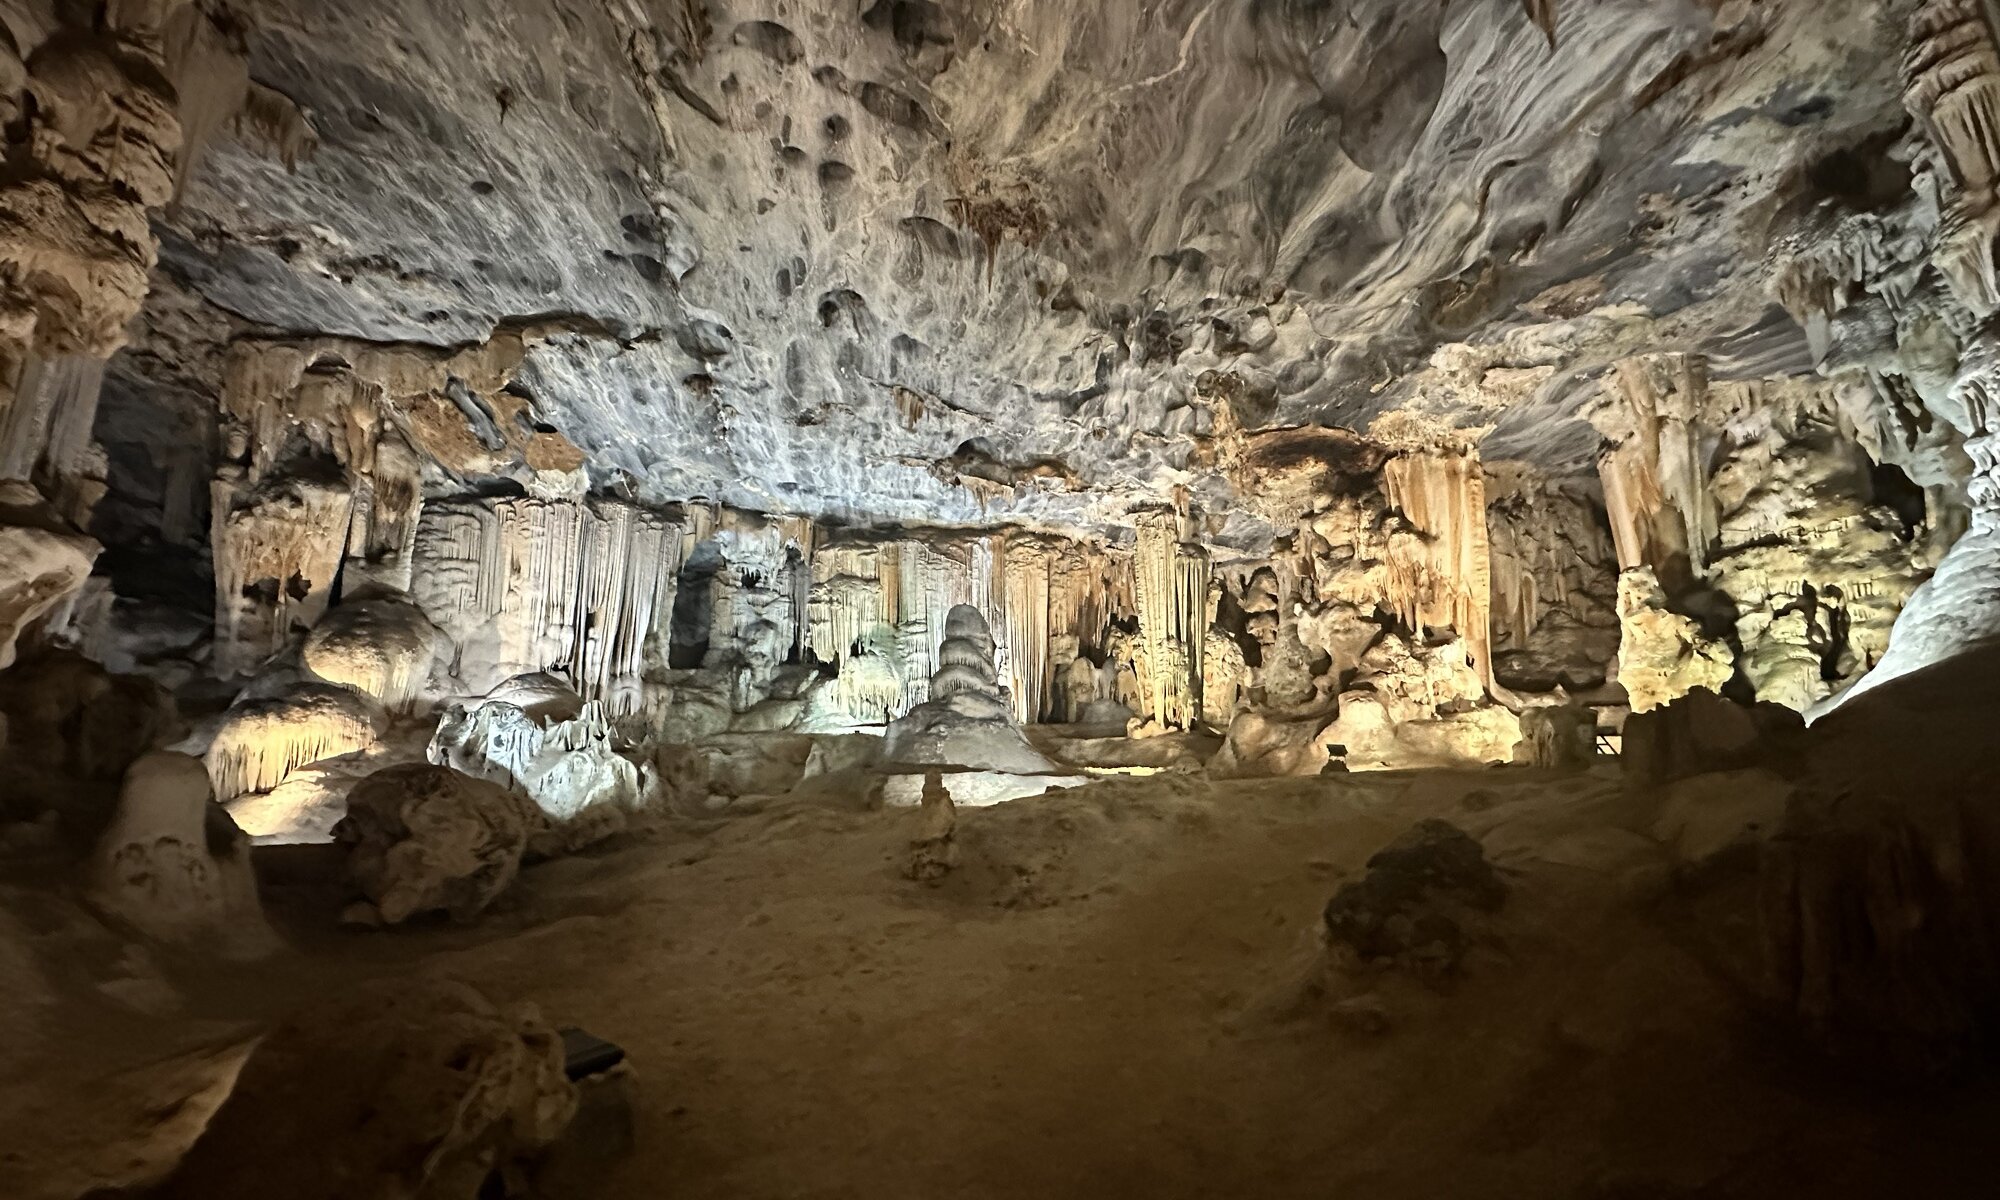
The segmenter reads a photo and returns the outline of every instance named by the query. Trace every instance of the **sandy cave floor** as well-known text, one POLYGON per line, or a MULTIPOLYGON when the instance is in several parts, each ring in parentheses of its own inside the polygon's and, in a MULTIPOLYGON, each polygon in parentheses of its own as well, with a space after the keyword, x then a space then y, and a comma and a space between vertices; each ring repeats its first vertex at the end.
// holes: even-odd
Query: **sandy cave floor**
POLYGON ((2000 1089, 1875 1092, 1813 1067, 1745 1013, 1730 983, 1696 954, 1666 861, 1610 772, 1556 775, 1514 770, 1213 784, 1169 777, 1101 782, 1060 796, 960 813, 961 867, 938 887, 902 877, 918 815, 789 804, 700 829, 680 827, 606 853, 540 865, 479 925, 362 934, 333 928, 337 898, 266 871, 274 908, 299 952, 262 968, 187 978, 188 1007, 172 1021, 108 1020, 88 1002, 64 1010, 58 1059, 0 1095, 0 1195, 40 1200, 140 1171, 199 1124, 229 1071, 254 1023, 366 976, 434 972, 470 981, 497 999, 531 998, 554 1023, 580 1025, 627 1048, 635 1073, 637 1144, 602 1192, 617 1197, 1327 1197, 1975 1196, 1992 1194, 1986 1136, 2000 1112, 2000 1089), (1389 1029, 1369 1036, 1329 1018, 1325 999, 1297 1003, 1325 900, 1371 853, 1417 820, 1437 814, 1479 835, 1514 887, 1494 935, 1447 994, 1392 976, 1375 984, 1389 1029))

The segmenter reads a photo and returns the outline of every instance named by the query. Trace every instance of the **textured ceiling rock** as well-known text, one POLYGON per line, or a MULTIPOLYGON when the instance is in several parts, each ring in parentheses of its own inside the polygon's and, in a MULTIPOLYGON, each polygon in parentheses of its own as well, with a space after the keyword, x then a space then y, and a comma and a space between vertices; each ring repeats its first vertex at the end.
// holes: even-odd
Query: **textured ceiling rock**
POLYGON ((1904 121, 1876 4, 1613 0, 1563 6, 1499 0, 1127 4, 624 0, 360 0, 337 6, 262 0, 248 7, 252 75, 309 113, 320 147, 292 172, 261 147, 218 144, 197 169, 162 243, 169 275, 233 319, 286 332, 447 346, 486 340, 498 327, 565 325, 531 347, 516 380, 607 483, 657 501, 704 495, 747 507, 870 521, 1110 523, 1185 486, 1219 542, 1256 543, 1267 529, 1237 505, 1214 443, 1243 431, 1319 422, 1363 430, 1394 409, 1486 433, 1485 456, 1587 470, 1598 438, 1577 416, 1609 363, 1639 348, 1705 350, 1720 378, 1809 370, 1805 335, 1768 297, 1762 263, 1774 217, 1839 190, 1904 121))

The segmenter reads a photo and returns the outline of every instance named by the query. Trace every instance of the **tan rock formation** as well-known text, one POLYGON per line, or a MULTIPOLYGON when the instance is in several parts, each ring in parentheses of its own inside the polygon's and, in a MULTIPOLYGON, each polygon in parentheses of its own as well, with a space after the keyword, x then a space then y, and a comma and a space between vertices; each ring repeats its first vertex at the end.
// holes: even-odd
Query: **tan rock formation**
POLYGON ((1618 681, 1625 687, 1633 712, 1648 712, 1696 689, 1719 691, 1735 672, 1733 654, 1728 645, 1703 636, 1696 621, 1666 608, 1666 598, 1650 568, 1634 567, 1620 575, 1618 609, 1622 632, 1618 662, 1618 681))
POLYGON ((273 954, 280 946, 262 911, 247 838, 214 801, 208 778, 199 759, 173 752, 155 752, 138 759, 126 774, 113 820, 96 847, 86 890, 92 905, 149 940, 179 951, 213 954, 228 959, 255 959, 273 954))

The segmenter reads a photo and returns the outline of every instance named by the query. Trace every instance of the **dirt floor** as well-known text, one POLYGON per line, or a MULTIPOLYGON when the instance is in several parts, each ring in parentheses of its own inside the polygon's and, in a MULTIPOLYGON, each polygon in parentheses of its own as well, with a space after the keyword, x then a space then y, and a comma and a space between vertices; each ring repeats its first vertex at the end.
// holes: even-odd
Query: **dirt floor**
POLYGON ((339 898, 309 885, 309 856, 271 857, 266 875, 275 913, 298 952, 261 968, 178 976, 185 1004, 161 1019, 111 1018, 99 1000, 64 1007, 33 1070, 0 1090, 0 1196, 42 1200, 143 1176, 206 1119, 256 1023, 367 976, 441 972, 617 1042, 630 1053, 636 1144, 602 1185, 603 1197, 1371 1197, 1945 1197, 1993 1195, 1987 1147, 2000 1104, 1994 1090, 1912 1091, 1864 1085, 1818 1067, 1747 1005, 1655 830, 1657 815, 1604 771, 1563 775, 1504 770, 1226 783, 1171 776, 1104 781, 1057 796, 959 813, 959 869, 934 886, 904 876, 920 815, 792 804, 698 828, 684 825, 604 853, 539 865, 479 924, 354 933, 334 927, 339 898), (1511 884, 1512 896, 1455 984, 1438 990, 1396 973, 1349 979, 1346 1005, 1305 985, 1325 977, 1318 931, 1324 902, 1380 846, 1423 817, 1444 816, 1480 838, 1511 884))

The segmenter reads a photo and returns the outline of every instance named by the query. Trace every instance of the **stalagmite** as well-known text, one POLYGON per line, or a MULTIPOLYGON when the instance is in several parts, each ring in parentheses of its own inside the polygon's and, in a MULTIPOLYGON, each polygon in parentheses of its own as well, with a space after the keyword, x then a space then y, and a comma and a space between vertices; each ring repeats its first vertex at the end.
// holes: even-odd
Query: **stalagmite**
POLYGON ((214 800, 201 761, 183 754, 159 751, 139 758, 125 775, 114 820, 100 840, 92 861, 88 890, 92 903, 151 940, 183 951, 206 952, 237 960, 264 958, 279 949, 279 941, 267 923, 259 901, 248 841, 214 800))
POLYGON ((228 711, 204 758, 218 798, 226 802, 246 793, 262 792, 278 786, 297 768, 373 746, 385 724, 379 707, 356 691, 330 684, 312 683, 297 686, 282 697, 240 701, 228 711))
MULTIPOLYGON (((1030 745, 1012 718, 1012 708, 1003 696, 994 663, 995 644, 984 616, 972 605, 957 605, 947 612, 929 699, 889 726, 884 746, 884 759, 910 783, 922 780, 910 770, 941 766, 1029 779, 1024 783, 1011 778, 999 780, 1009 796, 1061 785, 1065 773, 1030 745)), ((959 803, 989 803, 1004 796, 960 785, 951 793, 959 803)), ((891 802, 915 802, 915 786, 893 795, 891 802)))

